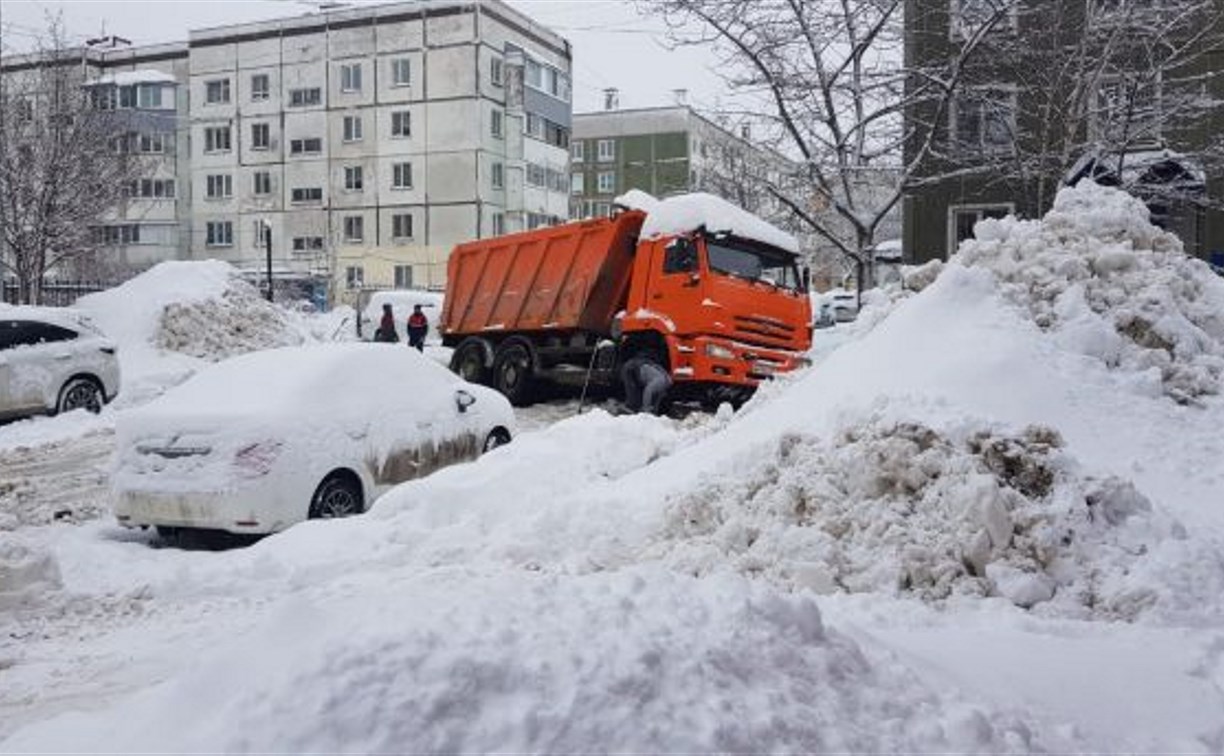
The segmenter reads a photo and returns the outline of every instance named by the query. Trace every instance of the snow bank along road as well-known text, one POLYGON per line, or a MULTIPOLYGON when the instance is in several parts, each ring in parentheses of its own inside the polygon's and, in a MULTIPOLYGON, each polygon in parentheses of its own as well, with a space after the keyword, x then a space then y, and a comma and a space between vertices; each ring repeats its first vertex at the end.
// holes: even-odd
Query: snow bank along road
POLYGON ((880 293, 839 348, 818 357, 815 369, 772 383, 741 411, 689 422, 592 412, 553 423, 479 459, 397 487, 361 518, 303 524, 244 549, 213 553, 148 548, 149 539, 105 522, 16 528, 0 540, 0 751, 713 752, 1224 752, 1224 325, 1224 282, 1147 221, 1144 206, 1117 192, 1084 184, 1063 192, 1044 220, 983 222, 952 261, 908 274, 908 290, 880 293))

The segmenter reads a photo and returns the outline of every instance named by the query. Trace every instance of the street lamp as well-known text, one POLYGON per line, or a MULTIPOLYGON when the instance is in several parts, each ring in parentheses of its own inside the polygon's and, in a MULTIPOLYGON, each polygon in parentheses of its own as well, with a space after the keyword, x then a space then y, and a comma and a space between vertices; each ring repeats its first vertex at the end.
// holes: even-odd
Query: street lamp
POLYGON ((262 226, 264 233, 264 241, 266 256, 266 273, 267 301, 273 302, 272 252, 272 224, 266 219, 262 221, 262 226))

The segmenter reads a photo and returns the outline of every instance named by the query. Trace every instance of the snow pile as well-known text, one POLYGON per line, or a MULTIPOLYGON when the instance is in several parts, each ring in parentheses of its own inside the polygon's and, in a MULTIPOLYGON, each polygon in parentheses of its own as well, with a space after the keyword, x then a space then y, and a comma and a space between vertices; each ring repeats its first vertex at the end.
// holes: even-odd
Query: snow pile
POLYGON ((656 568, 636 568, 618 573, 569 578, 528 573, 474 574, 465 570, 439 570, 393 582, 364 575, 359 590, 283 601, 257 631, 243 634, 242 643, 189 662, 192 671, 125 700, 116 712, 79 713, 34 725, 5 742, 5 750, 141 752, 580 753, 592 751, 644 753, 771 752, 1003 752, 1071 748, 1072 742, 1044 742, 1014 716, 929 690, 902 667, 870 660, 850 638, 827 628, 811 597, 789 597, 732 576, 696 581, 656 568))
POLYGON ((137 404, 186 378, 204 363, 255 350, 301 343, 311 337, 298 321, 280 308, 263 300, 253 286, 243 280, 233 266, 219 261, 186 262, 164 262, 117 287, 80 298, 76 303, 118 346, 122 372, 121 405, 137 404))
POLYGON ((632 189, 614 198, 612 205, 630 210, 639 210, 648 213, 655 211, 659 205, 659 200, 652 195, 644 191, 637 189, 632 189))
POLYGON ((59 570, 54 557, 44 549, 33 549, 26 545, 13 540, 0 539, 0 611, 10 611, 19 606, 37 601, 45 592, 59 590, 62 586, 59 570))
POLYGON ((1082 474, 1055 430, 1034 425, 1014 434, 970 425, 951 435, 916 422, 902 422, 876 414, 868 420, 845 425, 831 442, 800 434, 783 435, 768 457, 756 460, 748 470, 716 478, 672 503, 663 549, 669 563, 690 574, 705 574, 729 565, 743 574, 759 575, 790 588, 806 588, 820 592, 880 592, 940 600, 955 596, 1002 596, 1018 606, 1069 615, 1130 619, 1159 600, 1152 581, 1130 579, 1144 560, 1161 555, 1161 542, 1186 538, 1182 526, 1153 514, 1150 502, 1129 483, 1115 477, 1096 478, 1082 474))
POLYGON ((1152 374, 1167 395, 1183 404, 1220 391, 1224 365, 1224 281, 1204 263, 1186 255, 1178 238, 1151 225, 1144 203, 1120 191, 1086 181, 1060 192, 1051 211, 1041 221, 987 220, 976 225, 976 239, 964 242, 955 258, 963 264, 988 269, 1004 284, 1005 295, 1028 310, 1037 325, 1054 333, 1062 345, 1129 372, 1152 374))
POLYGON ((779 229, 758 217, 716 196, 705 193, 690 193, 663 199, 651 207, 641 230, 641 237, 647 239, 662 236, 685 234, 701 229, 713 234, 726 233, 746 239, 758 241, 798 254, 800 245, 793 235, 779 229))

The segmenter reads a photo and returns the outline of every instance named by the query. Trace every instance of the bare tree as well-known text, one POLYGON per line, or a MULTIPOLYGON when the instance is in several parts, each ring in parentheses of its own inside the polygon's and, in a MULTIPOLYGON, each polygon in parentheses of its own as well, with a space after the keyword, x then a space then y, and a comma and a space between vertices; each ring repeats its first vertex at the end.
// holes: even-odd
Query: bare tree
POLYGON ((877 235, 906 192, 935 178, 922 172, 946 120, 948 107, 968 62, 1001 19, 1005 19, 1014 0, 992 0, 967 33, 950 43, 950 50, 933 65, 919 66, 904 60, 905 0, 638 0, 641 7, 665 18, 675 43, 711 45, 722 54, 721 68, 732 90, 751 100, 776 148, 796 158, 797 170, 769 187, 771 194, 806 228, 829 243, 856 268, 859 291, 871 276, 877 235), (922 112, 926 118, 902 118, 909 112, 922 112))
POLYGON ((0 68, 0 272, 16 278, 20 303, 39 303, 43 279, 48 273, 65 269, 74 259, 94 253, 106 241, 97 227, 123 205, 133 182, 142 174, 143 162, 124 147, 131 126, 130 111, 115 109, 114 103, 88 86, 86 51, 66 45, 61 22, 53 21, 38 50, 30 55, 6 58, 0 68))
POLYGON ((1224 8, 1218 0, 1163 0, 1157 3, 1110 0, 1045 0, 1017 5, 1015 24, 1026 33, 992 35, 983 41, 978 63, 964 71, 964 88, 980 95, 970 106, 986 113, 984 122, 996 125, 995 150, 968 149, 954 137, 934 144, 929 161, 939 173, 989 164, 988 183, 1005 183, 1031 212, 1039 214, 1048 209, 1058 188, 1071 177, 1086 176, 1117 184, 1147 200, 1208 202, 1200 176, 1169 174, 1168 166, 1194 166, 1209 174, 1224 166, 1224 144, 1212 134, 1211 119, 1220 110, 1224 76, 1210 56, 1217 53, 1224 27, 1224 8))

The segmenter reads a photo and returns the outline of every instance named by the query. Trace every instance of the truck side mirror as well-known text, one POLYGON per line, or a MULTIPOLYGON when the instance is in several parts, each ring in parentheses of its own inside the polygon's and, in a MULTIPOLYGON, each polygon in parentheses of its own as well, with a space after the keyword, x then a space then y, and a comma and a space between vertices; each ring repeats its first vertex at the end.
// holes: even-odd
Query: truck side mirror
POLYGON ((802 277, 803 289, 806 293, 810 291, 811 281, 811 271, 808 266, 804 266, 802 272, 802 277))

